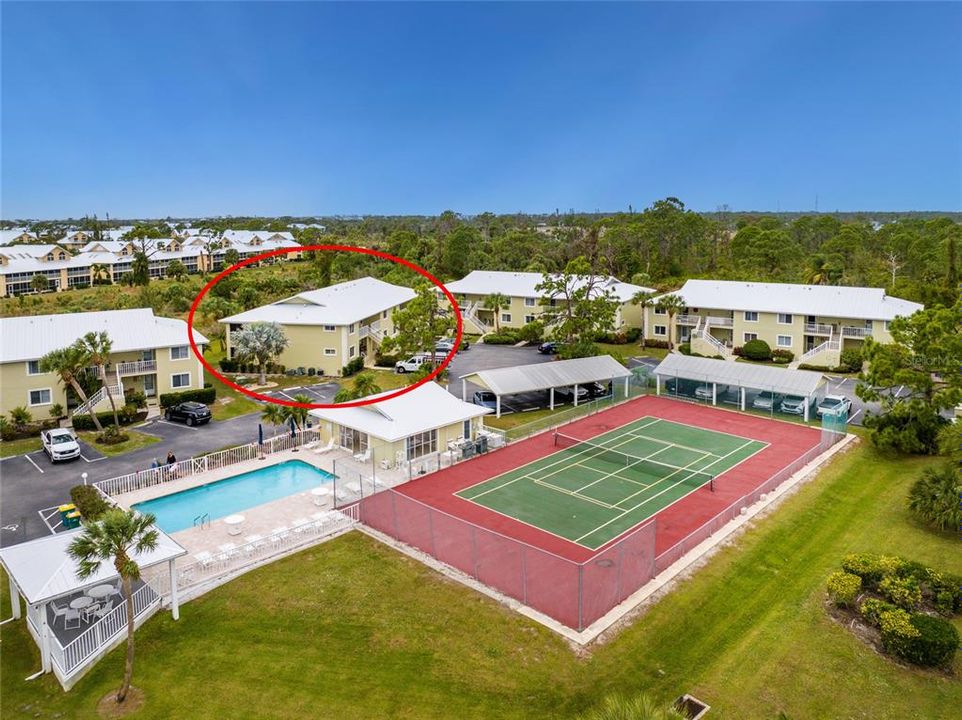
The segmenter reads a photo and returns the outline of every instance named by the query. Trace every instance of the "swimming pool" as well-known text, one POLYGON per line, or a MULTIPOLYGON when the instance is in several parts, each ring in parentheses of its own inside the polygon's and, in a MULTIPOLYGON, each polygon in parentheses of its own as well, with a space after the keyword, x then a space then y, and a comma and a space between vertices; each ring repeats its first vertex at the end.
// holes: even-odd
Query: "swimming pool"
POLYGON ((166 532, 176 532, 193 526, 195 518, 208 514, 212 521, 277 499, 308 490, 333 480, 335 476, 302 461, 290 460, 215 482, 135 504, 131 507, 141 513, 153 513, 156 517, 158 526, 166 532))

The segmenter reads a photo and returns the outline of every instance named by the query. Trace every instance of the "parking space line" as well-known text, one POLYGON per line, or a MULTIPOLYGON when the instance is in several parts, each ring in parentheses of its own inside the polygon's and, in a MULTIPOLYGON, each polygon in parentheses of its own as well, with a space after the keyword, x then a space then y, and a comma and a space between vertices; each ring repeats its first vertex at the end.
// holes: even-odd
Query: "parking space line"
POLYGON ((850 416, 848 420, 849 422, 854 421, 854 420, 862 411, 862 407, 855 412, 855 413, 850 416))
POLYGON ((23 457, 27 459, 42 475, 45 471, 38 466, 28 454, 24 454, 23 457))
POLYGON ((80 456, 84 461, 88 463, 92 463, 100 461, 107 459, 107 456, 103 456, 99 458, 92 459, 92 460, 87 458, 87 457, 82 454, 80 454, 80 456))
POLYGON ((196 427, 184 425, 180 425, 164 420, 158 420, 157 423, 160 424, 160 423, 174 427, 195 431, 199 429, 196 427))

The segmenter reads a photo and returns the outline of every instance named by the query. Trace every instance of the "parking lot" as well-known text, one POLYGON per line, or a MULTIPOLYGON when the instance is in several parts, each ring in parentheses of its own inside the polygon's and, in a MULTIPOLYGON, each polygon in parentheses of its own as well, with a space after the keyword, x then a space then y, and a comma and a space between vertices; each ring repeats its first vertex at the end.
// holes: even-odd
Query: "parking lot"
POLYGON ((282 400, 292 401, 296 395, 305 395, 310 398, 310 402, 315 403, 332 403, 334 398, 340 387, 337 383, 333 382, 312 383, 306 382, 310 379, 306 377, 304 385, 274 390, 264 391, 261 394, 282 400))

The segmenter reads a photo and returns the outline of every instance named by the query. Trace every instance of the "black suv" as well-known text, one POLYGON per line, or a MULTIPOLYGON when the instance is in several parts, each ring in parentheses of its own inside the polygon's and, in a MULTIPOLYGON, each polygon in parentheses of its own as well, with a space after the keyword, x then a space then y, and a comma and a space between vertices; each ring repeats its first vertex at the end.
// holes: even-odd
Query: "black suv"
POLYGON ((538 346, 538 352, 542 354, 557 354, 557 342, 545 342, 538 346))
POLYGON ((168 408, 165 412, 165 419, 168 421, 183 421, 189 426, 199 425, 208 423, 211 419, 211 412, 207 406, 198 402, 188 401, 168 408))

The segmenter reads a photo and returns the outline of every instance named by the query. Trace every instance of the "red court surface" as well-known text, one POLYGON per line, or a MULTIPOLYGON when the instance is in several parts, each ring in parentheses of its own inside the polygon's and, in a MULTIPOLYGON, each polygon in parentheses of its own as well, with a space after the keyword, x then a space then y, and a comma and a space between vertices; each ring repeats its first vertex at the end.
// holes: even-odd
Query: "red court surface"
MULTIPOLYGON (((756 490, 778 473, 818 446, 823 438, 820 429, 654 396, 644 396, 563 426, 563 432, 585 441, 645 416, 652 416, 697 427, 731 434, 768 443, 766 448, 716 478, 714 493, 707 486, 696 490, 655 515, 655 554, 660 555, 684 538, 710 521, 742 497, 756 490)), ((446 513, 574 562, 583 564, 602 553, 634 530, 630 530, 594 551, 456 496, 456 492, 555 452, 553 433, 546 432, 422 478, 413 480, 397 488, 398 492, 446 513)))

